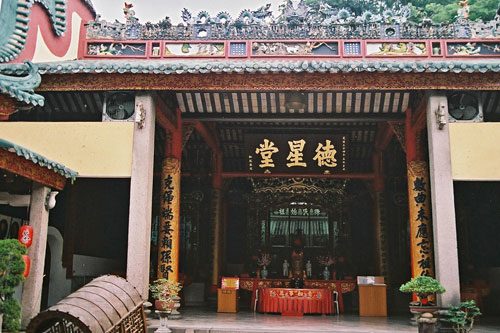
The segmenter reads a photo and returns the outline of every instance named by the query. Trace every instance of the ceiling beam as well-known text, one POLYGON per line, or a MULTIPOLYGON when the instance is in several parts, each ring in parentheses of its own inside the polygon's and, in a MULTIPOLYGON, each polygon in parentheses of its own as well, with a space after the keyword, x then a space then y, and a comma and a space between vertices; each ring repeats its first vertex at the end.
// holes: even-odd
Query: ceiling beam
POLYGON ((391 141, 394 134, 394 133, 390 125, 386 122, 384 123, 379 123, 378 126, 377 135, 375 139, 375 150, 378 151, 384 151, 391 141))
POLYGON ((260 173, 238 172, 222 172, 222 178, 241 178, 245 177, 256 178, 292 178, 290 177, 299 178, 326 178, 349 179, 366 179, 370 180, 375 178, 375 175, 372 173, 350 173, 328 174, 318 174, 306 173, 302 174, 280 173, 260 173))
POLYGON ((255 122, 281 122, 320 123, 330 122, 335 123, 358 122, 374 122, 397 121, 403 121, 405 117, 404 113, 398 114, 392 114, 374 115, 366 116, 366 114, 359 114, 359 116, 349 115, 342 115, 342 116, 335 114, 328 116, 317 114, 305 114, 302 116, 291 115, 290 117, 285 117, 282 115, 271 114, 266 116, 250 114, 246 115, 238 114, 216 114, 194 113, 183 113, 183 119, 188 120, 192 120, 216 122, 242 122, 246 121, 255 122))
MULTIPOLYGON (((173 113, 170 109, 159 96, 155 96, 154 101, 155 101, 156 117, 159 125, 167 131, 173 132, 179 130, 179 119, 174 119, 177 117, 168 117, 166 113, 173 113)), ((180 116, 180 112, 177 112, 176 116, 180 116)))
POLYGON ((183 120, 183 123, 188 124, 193 124, 196 130, 201 136, 209 148, 215 153, 221 153, 219 140, 217 134, 212 126, 203 122, 187 120, 183 120))

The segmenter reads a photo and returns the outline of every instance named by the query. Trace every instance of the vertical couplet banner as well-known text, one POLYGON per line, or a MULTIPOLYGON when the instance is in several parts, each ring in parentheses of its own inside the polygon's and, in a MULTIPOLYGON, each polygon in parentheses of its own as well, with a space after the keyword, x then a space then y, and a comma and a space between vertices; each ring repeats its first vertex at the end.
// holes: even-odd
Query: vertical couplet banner
POLYGON ((211 222, 213 237, 212 269, 212 273, 211 284, 217 286, 219 278, 219 274, 221 250, 221 189, 213 188, 212 191, 211 214, 211 222))
POLYGON ((172 281, 178 281, 179 248, 180 192, 180 161, 175 158, 166 158, 163 163, 162 170, 161 195, 161 200, 160 221, 158 243, 158 269, 157 278, 165 278, 172 281))
POLYGON ((431 208, 429 188, 429 176, 427 163, 423 161, 412 161, 407 164, 408 176, 409 209, 412 267, 412 277, 423 276, 434 276, 433 249, 432 237, 431 208))

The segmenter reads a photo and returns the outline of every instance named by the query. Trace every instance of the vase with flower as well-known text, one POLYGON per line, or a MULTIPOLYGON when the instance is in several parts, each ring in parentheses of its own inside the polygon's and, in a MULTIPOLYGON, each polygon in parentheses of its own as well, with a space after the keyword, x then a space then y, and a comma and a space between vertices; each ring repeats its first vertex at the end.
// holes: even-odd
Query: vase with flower
POLYGON ((261 267, 260 272, 260 276, 262 279, 266 279, 268 276, 268 272, 267 267, 271 262, 271 258, 269 253, 263 253, 257 260, 257 264, 261 267))
POLYGON ((328 255, 324 256, 318 256, 317 259, 318 263, 320 266, 324 266, 324 269, 322 273, 322 276, 324 280, 329 280, 331 275, 330 274, 329 267, 335 263, 335 262, 334 258, 328 255))

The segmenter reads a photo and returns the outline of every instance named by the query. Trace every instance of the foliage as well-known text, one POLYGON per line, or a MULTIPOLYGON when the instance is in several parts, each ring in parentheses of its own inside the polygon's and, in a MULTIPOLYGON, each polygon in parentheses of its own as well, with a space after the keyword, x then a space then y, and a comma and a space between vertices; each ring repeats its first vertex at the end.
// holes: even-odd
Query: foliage
POLYGON ((177 282, 162 278, 154 281, 149 288, 151 292, 154 299, 162 301, 171 301, 175 300, 178 296, 178 294, 182 288, 182 285, 178 282, 177 282))
POLYGON ((19 285, 24 279, 22 274, 25 269, 25 264, 21 257, 27 253, 27 248, 16 239, 9 239, 7 240, 0 240, 0 313, 3 313, 3 326, 7 329, 16 332, 20 329, 21 308, 18 302, 13 297, 15 291, 15 287, 19 285))
POLYGON ((441 285, 438 281, 431 277, 425 276, 419 276, 413 278, 408 282, 400 286, 400 292, 412 293, 416 293, 421 299, 425 298, 429 295, 435 293, 444 293, 446 290, 441 285))
POLYGON ((475 304, 475 300, 461 302, 459 306, 453 306, 448 310, 446 314, 447 318, 441 320, 452 323, 454 331, 458 333, 465 333, 471 331, 473 327, 475 318, 482 314, 479 309, 475 304))
POLYGON ((348 8, 352 12, 359 16, 365 11, 369 11, 373 13, 382 13, 384 9, 388 8, 384 2, 373 0, 306 0, 306 4, 311 7, 317 7, 321 1, 334 8, 340 9, 344 8, 348 8))
MULTIPOLYGON (((454 22, 459 8, 459 0, 388 0, 384 1, 366 0, 306 0, 307 4, 312 7, 318 6, 320 2, 324 2, 333 7, 338 9, 347 8, 358 16, 364 12, 369 11, 374 14, 382 14, 385 10, 390 9, 395 10, 406 5, 410 7, 412 15, 409 20, 415 23, 420 23, 425 19, 429 18, 435 23, 454 22)), ((469 4, 470 8, 470 21, 477 21, 481 20, 485 22, 492 20, 495 16, 498 6, 498 0, 470 0, 469 4)))

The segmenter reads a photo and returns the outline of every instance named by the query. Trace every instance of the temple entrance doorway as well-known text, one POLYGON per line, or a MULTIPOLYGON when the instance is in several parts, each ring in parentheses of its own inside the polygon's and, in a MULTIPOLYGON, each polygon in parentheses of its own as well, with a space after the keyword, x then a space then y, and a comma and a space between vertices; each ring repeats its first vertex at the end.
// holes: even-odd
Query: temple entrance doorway
MULTIPOLYGON (((405 108, 409 105, 410 95, 402 92, 380 93, 387 100, 386 106, 374 105, 371 96, 360 92, 365 99, 362 110, 366 107, 366 114, 353 114, 339 120, 316 114, 286 115, 263 115, 258 111, 258 118, 251 120, 247 114, 227 115, 208 114, 209 104, 228 98, 227 110, 243 103, 250 93, 241 100, 242 93, 183 93, 177 95, 182 117, 186 124, 183 129, 189 131, 182 154, 181 206, 179 271, 189 293, 190 285, 203 284, 205 302, 211 292, 214 268, 218 267, 217 279, 226 276, 238 276, 244 279, 264 278, 273 279, 292 278, 300 274, 313 281, 344 280, 351 281, 344 296, 345 311, 357 312, 357 298, 354 281, 358 275, 383 275, 388 285, 389 306, 397 309, 408 302, 407 296, 396 290, 410 275, 410 246, 409 242, 406 156, 402 137, 394 134, 404 131, 405 108), (221 228, 216 236, 214 214, 215 208, 213 182, 215 154, 197 127, 205 127, 218 138, 222 155, 221 228), (327 139, 335 148, 336 170, 318 169, 316 148, 328 146, 327 139), (303 159, 307 166, 292 170, 286 164, 292 162, 290 141, 305 140, 303 159), (258 149, 268 147, 270 142, 280 150, 272 156, 274 167, 260 167, 264 157, 258 149), (303 251, 300 266, 294 262, 294 251, 299 244, 303 251), (382 200, 374 183, 377 176, 384 183, 382 200), (391 135, 382 148, 380 144, 389 131, 391 135), (381 111, 380 118, 375 121, 372 113, 381 111), (214 246, 219 248, 219 257, 214 258, 214 246), (384 165, 382 176, 377 168, 384 165), (384 107, 391 111, 382 115, 384 107), (381 200, 383 212, 378 214, 381 200)), ((243 288, 240 307, 250 309, 253 301, 252 295, 243 288)), ((269 108, 270 95, 274 93, 255 93, 261 107, 269 108)), ((356 94, 339 93, 340 101, 347 100, 356 94)), ((317 107, 319 93, 312 93, 312 103, 317 107)), ((332 96, 321 93, 321 101, 332 96)), ((161 133, 159 142, 163 142, 165 135, 161 133)), ((344 102, 338 107, 348 108, 344 102)))

